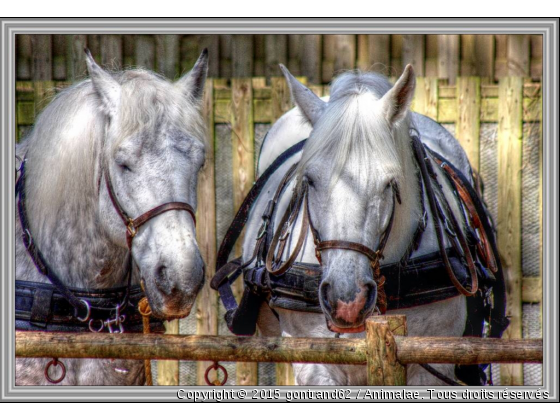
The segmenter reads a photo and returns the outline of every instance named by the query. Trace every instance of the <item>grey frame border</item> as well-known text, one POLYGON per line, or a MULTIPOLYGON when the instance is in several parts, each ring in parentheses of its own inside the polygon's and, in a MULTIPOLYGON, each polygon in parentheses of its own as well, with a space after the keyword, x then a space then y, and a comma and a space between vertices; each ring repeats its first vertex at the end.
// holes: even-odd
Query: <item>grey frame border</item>
MULTIPOLYGON (((558 32, 559 20, 555 18, 497 19, 463 18, 449 19, 424 18, 414 19, 389 18, 329 19, 240 18, 222 19, 213 18, 181 19, 53 19, 2 18, 0 35, 1 55, 0 115, 1 139, 1 181, 0 270, 1 274, 0 293, 0 399, 12 401, 62 401, 66 400, 111 401, 177 401, 177 392, 180 387, 14 387, 14 323, 13 280, 15 276, 14 226, 15 218, 14 190, 15 120, 15 35, 19 33, 50 33, 63 34, 86 33, 225 33, 229 34, 250 33, 404 33, 447 34, 451 33, 534 34, 543 35, 543 217, 543 336, 544 350, 543 387, 510 387, 510 391, 534 390, 549 391, 549 400, 558 401, 558 369, 558 302, 558 170, 559 166, 558 143, 558 32)), ((280 387, 281 396, 285 398, 286 390, 332 390, 332 387, 280 387)), ((407 390, 419 390, 421 399, 428 400, 427 387, 407 387, 407 390)), ((355 397, 359 387, 338 387, 352 390, 351 396, 355 397)), ((250 392, 254 387, 228 387, 236 390, 245 389, 250 392)), ((188 387, 189 390, 209 390, 202 387, 188 387)), ((500 391, 505 387, 493 387, 487 390, 500 391)), ((446 387, 433 387, 440 390, 446 387)))

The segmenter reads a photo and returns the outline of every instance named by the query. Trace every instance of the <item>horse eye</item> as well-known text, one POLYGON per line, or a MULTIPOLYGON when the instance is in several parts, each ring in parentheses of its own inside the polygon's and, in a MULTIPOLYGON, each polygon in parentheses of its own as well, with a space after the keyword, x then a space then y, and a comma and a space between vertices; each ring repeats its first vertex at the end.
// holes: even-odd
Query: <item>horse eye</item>
POLYGON ((131 172, 131 171, 130 167, 125 164, 119 164, 119 167, 125 172, 131 172))

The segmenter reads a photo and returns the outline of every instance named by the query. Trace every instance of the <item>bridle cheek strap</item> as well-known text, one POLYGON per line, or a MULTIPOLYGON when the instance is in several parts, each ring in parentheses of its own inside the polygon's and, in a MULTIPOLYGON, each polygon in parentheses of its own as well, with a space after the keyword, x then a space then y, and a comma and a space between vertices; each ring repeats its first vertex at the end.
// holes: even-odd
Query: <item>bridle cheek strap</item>
POLYGON ((146 212, 134 219, 128 216, 128 215, 122 207, 116 196, 110 179, 108 171, 105 171, 105 180, 108 193, 113 206, 126 227, 126 235, 127 245, 130 251, 132 244, 132 240, 137 234, 140 227, 153 218, 168 211, 175 210, 182 210, 187 211, 191 216, 194 224, 196 227, 196 220, 195 211, 192 206, 184 202, 169 202, 158 206, 146 212))

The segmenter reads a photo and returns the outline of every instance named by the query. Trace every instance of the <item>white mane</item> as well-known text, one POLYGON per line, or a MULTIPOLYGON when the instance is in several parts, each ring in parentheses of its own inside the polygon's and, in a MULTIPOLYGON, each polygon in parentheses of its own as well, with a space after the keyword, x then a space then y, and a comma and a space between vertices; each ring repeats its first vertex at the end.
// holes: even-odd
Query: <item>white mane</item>
MULTIPOLYGON (((88 206, 87 200, 93 200, 97 195, 97 178, 105 136, 106 118, 90 79, 86 80, 60 93, 42 112, 26 142, 28 164, 26 188, 30 213, 37 211, 44 215, 41 222, 51 224, 62 206, 68 206, 70 201, 77 206, 88 206)), ((204 125, 196 104, 177 87, 154 73, 144 70, 131 70, 112 74, 122 89, 120 102, 118 136, 110 148, 116 148, 121 141, 133 134, 142 131, 153 133, 161 125, 170 126, 202 141, 206 138, 204 125)), ((157 141, 157 136, 153 135, 145 138, 157 141)), ((42 230, 39 225, 32 228, 42 230)))

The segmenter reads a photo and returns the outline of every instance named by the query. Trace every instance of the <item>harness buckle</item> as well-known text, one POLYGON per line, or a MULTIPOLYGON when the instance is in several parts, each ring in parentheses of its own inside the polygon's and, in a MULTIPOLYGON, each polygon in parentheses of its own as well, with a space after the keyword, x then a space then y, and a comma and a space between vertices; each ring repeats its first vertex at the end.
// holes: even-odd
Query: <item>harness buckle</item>
POLYGON ((268 227, 269 221, 266 219, 265 219, 262 224, 256 239, 257 241, 263 237, 266 233, 268 227))
POLYGON ((80 299, 80 302, 84 305, 86 309, 86 313, 85 317, 81 317, 77 316, 77 309, 76 312, 76 319, 81 322, 86 322, 90 321, 91 311, 91 307, 88 301, 84 300, 85 299, 80 299))
POLYGON ((127 230, 130 237, 130 238, 134 238, 136 235, 138 231, 136 227, 135 228, 134 220, 130 218, 128 218, 127 226, 127 230))

